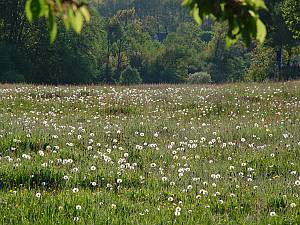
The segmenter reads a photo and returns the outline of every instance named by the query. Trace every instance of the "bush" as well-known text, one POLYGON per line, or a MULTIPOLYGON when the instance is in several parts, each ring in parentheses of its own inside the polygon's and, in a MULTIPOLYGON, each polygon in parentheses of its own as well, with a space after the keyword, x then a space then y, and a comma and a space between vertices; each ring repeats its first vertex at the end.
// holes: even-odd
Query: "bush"
POLYGON ((126 69, 122 71, 120 78, 120 84, 125 85, 129 85, 138 84, 142 83, 142 80, 139 73, 137 69, 130 67, 132 66, 127 66, 127 68, 126 69))
POLYGON ((6 72, 0 73, 0 82, 5 83, 21 83, 25 82, 25 79, 23 75, 14 70, 11 70, 6 72))
POLYGON ((211 75, 209 73, 205 72, 196 72, 198 73, 190 74, 188 77, 188 83, 193 84, 205 84, 210 83, 212 82, 211 75))
POLYGON ((269 79, 274 79, 279 76, 278 75, 278 69, 276 65, 275 54, 276 56, 274 49, 267 47, 260 46, 256 48, 250 53, 250 66, 246 72, 244 78, 245 81, 249 81, 262 82, 269 79))

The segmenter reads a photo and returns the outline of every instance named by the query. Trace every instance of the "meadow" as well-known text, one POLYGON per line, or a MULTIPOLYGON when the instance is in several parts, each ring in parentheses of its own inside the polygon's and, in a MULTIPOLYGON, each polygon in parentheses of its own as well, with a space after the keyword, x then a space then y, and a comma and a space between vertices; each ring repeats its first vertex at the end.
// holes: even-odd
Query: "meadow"
POLYGON ((89 86, 60 86, 0 85, 0 224, 177 224, 300 224, 300 82, 281 83, 210 85, 205 86, 169 85, 158 85, 127 87, 89 86))

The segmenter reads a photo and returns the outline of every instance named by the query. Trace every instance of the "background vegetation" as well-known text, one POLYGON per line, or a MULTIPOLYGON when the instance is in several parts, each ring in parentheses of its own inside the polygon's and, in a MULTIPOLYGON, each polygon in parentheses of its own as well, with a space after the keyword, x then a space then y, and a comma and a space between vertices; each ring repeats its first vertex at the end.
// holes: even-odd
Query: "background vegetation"
POLYGON ((205 20, 201 26, 194 23, 187 10, 181 6, 180 1, 170 0, 120 0, 116 1, 98 0, 91 2, 91 22, 84 27, 80 35, 71 30, 67 31, 63 29, 64 21, 57 20, 58 32, 55 44, 50 45, 48 30, 43 19, 33 22, 31 26, 24 15, 25 0, 12 0, 0 2, 0 82, 28 82, 33 83, 56 84, 107 83, 111 84, 136 82, 151 83, 180 83, 189 81, 189 75, 201 72, 206 73, 211 76, 212 82, 251 81, 258 81, 286 79, 296 78, 300 76, 299 55, 300 50, 297 18, 299 14, 297 8, 299 1, 285 0, 265 1, 269 11, 261 13, 261 17, 267 27, 268 33, 267 40, 264 46, 259 46, 254 41, 249 47, 245 47, 243 43, 238 41, 228 49, 224 48, 226 44, 225 37, 227 30, 226 24, 221 22, 213 22, 209 19, 205 20), (126 82, 121 77, 122 73, 127 75, 126 82))

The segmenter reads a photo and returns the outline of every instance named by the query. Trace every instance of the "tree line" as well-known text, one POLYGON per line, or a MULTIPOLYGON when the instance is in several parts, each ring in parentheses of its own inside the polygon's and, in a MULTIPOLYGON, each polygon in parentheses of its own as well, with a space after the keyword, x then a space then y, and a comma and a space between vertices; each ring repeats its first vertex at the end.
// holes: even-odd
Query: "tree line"
POLYGON ((64 18, 57 19, 57 32, 55 41, 51 44, 46 20, 42 18, 29 23, 24 12, 26 4, 25 0, 0 1, 0 82, 21 82, 51 84, 81 84, 96 83, 119 84, 160 83, 178 83, 189 82, 193 83, 214 82, 255 81, 275 80, 297 78, 300 74, 299 62, 300 60, 299 23, 297 24, 298 9, 297 0, 265 0, 266 5, 269 10, 260 13, 260 17, 268 29, 268 35, 263 46, 253 40, 247 47, 241 40, 236 40, 230 47, 226 49, 226 34, 228 37, 228 24, 222 21, 214 21, 209 18, 204 19, 201 26, 194 22, 188 11, 175 0, 95 0, 90 3, 90 23, 83 26, 80 35, 76 34, 76 30, 66 30, 64 18))

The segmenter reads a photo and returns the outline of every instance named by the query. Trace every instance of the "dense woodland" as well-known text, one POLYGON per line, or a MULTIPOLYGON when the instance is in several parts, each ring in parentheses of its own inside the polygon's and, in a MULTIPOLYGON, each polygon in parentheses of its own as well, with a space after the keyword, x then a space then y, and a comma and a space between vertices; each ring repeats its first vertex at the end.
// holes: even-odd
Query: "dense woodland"
POLYGON ((283 80, 294 79, 300 76, 300 50, 299 27, 290 28, 289 16, 299 17, 298 0, 265 0, 269 12, 262 12, 261 18, 267 26, 268 34, 267 39, 263 46, 254 41, 248 48, 240 41, 229 48, 225 48, 226 23, 221 23, 208 19, 200 25, 196 25, 186 9, 182 7, 179 0, 95 0, 90 3, 90 9, 92 16, 91 22, 84 27, 80 35, 63 29, 63 23, 59 20, 59 32, 54 43, 50 44, 48 31, 44 20, 40 19, 32 24, 28 23, 24 13, 25 0, 0 1, 0 82, 21 82, 51 84, 84 84, 88 83, 125 84, 154 83, 177 83, 192 82, 190 83, 249 81, 283 80))

